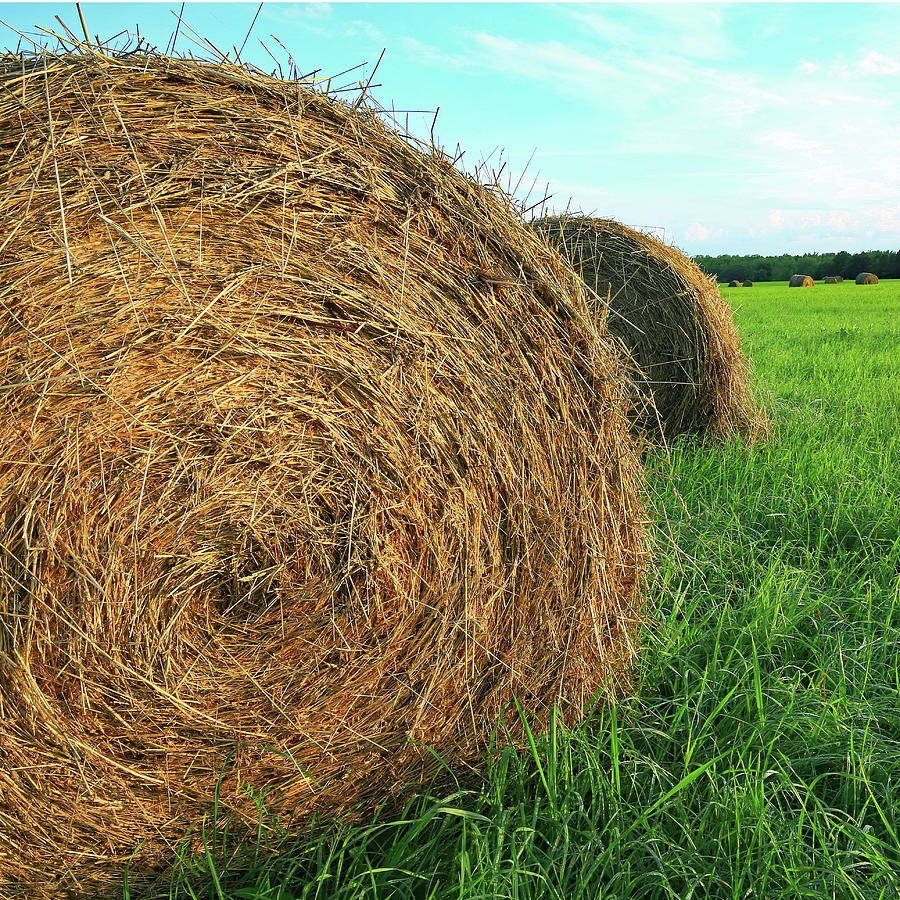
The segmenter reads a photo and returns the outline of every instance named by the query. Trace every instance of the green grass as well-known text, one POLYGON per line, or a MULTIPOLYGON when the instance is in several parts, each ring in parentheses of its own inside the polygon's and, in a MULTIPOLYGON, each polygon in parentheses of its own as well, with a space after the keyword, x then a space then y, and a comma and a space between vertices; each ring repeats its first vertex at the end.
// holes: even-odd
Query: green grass
POLYGON ((235 851, 228 864, 184 861, 173 878, 171 897, 262 898, 667 898, 900 898, 900 529, 900 281, 862 287, 847 283, 802 289, 772 283, 722 291, 738 308, 735 320, 752 349, 757 389, 776 424, 772 442, 752 449, 679 447, 652 465, 651 480, 670 525, 661 531, 649 598, 655 623, 645 634, 636 697, 603 710, 574 734, 555 727, 528 751, 504 750, 482 786, 450 796, 420 798, 403 815, 353 827, 331 827, 299 835, 273 834, 282 852, 267 863, 266 848, 235 851))

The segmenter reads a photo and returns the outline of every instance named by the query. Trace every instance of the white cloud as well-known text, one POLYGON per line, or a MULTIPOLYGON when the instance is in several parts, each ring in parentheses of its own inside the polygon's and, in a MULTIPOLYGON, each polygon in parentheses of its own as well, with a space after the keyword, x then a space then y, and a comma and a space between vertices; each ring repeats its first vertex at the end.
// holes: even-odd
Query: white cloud
POLYGON ((701 242, 707 240, 713 231, 699 223, 693 223, 685 229, 684 235, 687 240, 694 242, 701 242))
POLYGON ((893 75, 900 74, 900 61, 885 56, 875 50, 871 50, 859 64, 859 68, 863 73, 868 74, 893 75))
POLYGON ((826 226, 831 230, 841 233, 848 231, 854 226, 854 217, 848 212, 844 210, 829 210, 826 217, 825 222, 826 226))
POLYGON ((821 68, 820 64, 809 61, 802 60, 796 65, 796 70, 805 74, 812 74, 816 72, 821 68))
POLYGON ((877 233, 894 235, 900 232, 900 207, 873 207, 869 208, 834 208, 822 210, 807 209, 793 210, 771 210, 767 222, 775 229, 789 234, 798 230, 806 232, 836 233, 841 235, 841 241, 847 240, 846 235, 861 234, 873 236, 877 233))
POLYGON ((876 213, 878 218, 877 227, 879 231, 886 232, 900 232, 900 206, 893 208, 886 208, 882 209, 876 213))
POLYGON ((810 215, 800 216, 798 219, 798 226, 801 231, 806 231, 812 228, 819 228, 822 224, 822 215, 817 212, 810 215))

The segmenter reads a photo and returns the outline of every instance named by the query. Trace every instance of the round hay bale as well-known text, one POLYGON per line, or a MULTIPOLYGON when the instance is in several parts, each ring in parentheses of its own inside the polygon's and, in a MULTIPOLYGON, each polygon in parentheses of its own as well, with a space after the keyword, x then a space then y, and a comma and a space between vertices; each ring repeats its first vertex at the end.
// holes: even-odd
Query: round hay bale
POLYGON ((870 285, 879 283, 878 277, 872 273, 864 272, 858 274, 856 278, 856 284, 861 285, 870 285))
POLYGON ((834 284, 838 283, 842 280, 838 277, 834 276, 825 276, 823 280, 823 284, 834 284))
POLYGON ((748 279, 743 281, 743 287, 752 287, 753 285, 753 281, 748 279))
POLYGON ((667 440, 683 435, 695 435, 719 440, 737 436, 753 439, 766 433, 766 418, 756 404, 748 383, 748 364, 733 322, 732 310, 720 294, 715 278, 705 275, 696 264, 677 249, 612 220, 579 216, 536 220, 533 227, 568 258, 590 288, 600 318, 621 339, 635 363, 632 375, 641 402, 635 423, 638 429, 667 440))
POLYGON ((364 107, 354 109, 307 87, 236 67, 144 55, 119 58, 85 54, 3 59, 0 76, 0 215, 9 225, 0 248, 0 364, 5 378, 0 400, 0 767, 0 882, 35 896, 113 892, 127 863, 133 888, 171 863, 173 846, 216 800, 219 814, 253 826, 258 815, 247 785, 283 820, 364 810, 409 793, 443 770, 428 746, 454 769, 482 766, 493 728, 503 716, 514 739, 522 734, 513 697, 542 725, 555 704, 571 722, 599 692, 612 695, 625 687, 640 619, 644 513, 635 445, 629 433, 629 387, 615 340, 596 329, 581 280, 516 217, 508 200, 462 176, 444 156, 413 147, 364 107))
POLYGON ((735 279, 729 282, 728 286, 733 288, 736 287, 740 287, 741 285, 740 281, 739 281, 735 279))
POLYGON ((793 274, 790 279, 789 284, 790 287, 805 287, 814 285, 814 281, 812 277, 807 275, 793 274))

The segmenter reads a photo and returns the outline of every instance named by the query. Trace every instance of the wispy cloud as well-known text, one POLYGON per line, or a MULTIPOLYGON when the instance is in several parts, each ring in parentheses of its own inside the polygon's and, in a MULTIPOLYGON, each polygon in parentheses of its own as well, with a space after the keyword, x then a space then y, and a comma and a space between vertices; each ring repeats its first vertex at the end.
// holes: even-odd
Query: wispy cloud
POLYGON ((617 68, 596 56, 584 53, 565 43, 553 40, 539 43, 520 41, 484 32, 478 32, 470 35, 475 47, 483 52, 478 61, 484 66, 544 83, 551 87, 555 85, 569 89, 579 89, 588 84, 595 89, 603 83, 597 79, 612 79, 620 77, 621 73, 617 68))
POLYGON ((631 53, 645 53, 651 48, 668 48, 687 58, 702 60, 723 60, 731 58, 740 53, 740 48, 727 31, 725 9, 709 5, 692 7, 688 16, 683 5, 635 4, 628 6, 605 6, 575 7, 564 11, 585 29, 592 41, 631 53))
POLYGON ((811 29, 801 52, 790 38, 809 14, 803 5, 766 6, 764 15, 753 5, 525 6, 526 14, 508 22, 475 12, 444 19, 442 28, 412 28, 403 17, 377 14, 378 7, 353 7, 350 14, 297 15, 305 30, 330 29, 333 38, 366 39, 452 96, 432 98, 441 105, 445 138, 450 123, 470 133, 451 132, 476 159, 497 143, 524 158, 537 146, 536 164, 562 207, 571 196, 576 207, 640 226, 663 225, 689 245, 739 244, 752 230, 755 241, 786 242, 791 234, 833 233, 847 239, 857 233, 900 239, 900 178, 892 148, 900 146, 900 36, 898 7, 866 7, 864 20, 821 9, 815 21, 832 16, 831 28, 811 29))
POLYGON ((754 139, 759 145, 771 147, 773 151, 783 151, 793 154, 801 154, 808 157, 817 155, 828 148, 829 144, 822 140, 812 139, 796 131, 776 130, 762 133, 754 139))

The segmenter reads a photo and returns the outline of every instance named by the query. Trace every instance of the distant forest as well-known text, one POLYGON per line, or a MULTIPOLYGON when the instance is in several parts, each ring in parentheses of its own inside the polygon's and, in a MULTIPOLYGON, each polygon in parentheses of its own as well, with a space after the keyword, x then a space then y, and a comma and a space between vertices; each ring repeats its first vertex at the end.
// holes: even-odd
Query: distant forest
POLYGON ((876 250, 851 254, 845 251, 834 253, 816 253, 794 256, 786 254, 778 256, 765 256, 755 255, 741 256, 725 254, 716 256, 697 255, 693 259, 704 272, 717 276, 719 282, 728 282, 732 280, 773 281, 788 281, 793 274, 809 275, 817 281, 830 274, 854 279, 860 272, 872 272, 880 278, 900 278, 900 251, 889 251, 876 250))

